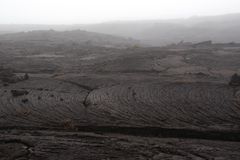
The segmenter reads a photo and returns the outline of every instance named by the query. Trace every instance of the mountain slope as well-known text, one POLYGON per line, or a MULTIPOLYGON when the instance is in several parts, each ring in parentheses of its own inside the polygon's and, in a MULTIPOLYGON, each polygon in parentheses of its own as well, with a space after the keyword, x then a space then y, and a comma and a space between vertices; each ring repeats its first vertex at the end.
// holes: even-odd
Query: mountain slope
POLYGON ((141 21, 119 22, 106 23, 84 26, 81 27, 86 30, 93 31, 101 33, 105 33, 122 36, 135 38, 152 45, 163 45, 171 43, 177 43, 180 41, 188 41, 195 42, 207 40, 212 40, 215 42, 229 42, 231 41, 240 42, 240 14, 231 14, 227 15, 216 16, 202 17, 192 17, 188 19, 163 20, 141 21))
POLYGON ((105 34, 89 32, 84 31, 80 30, 66 31, 63 32, 51 30, 45 30, 47 31, 41 30, 43 31, 38 31, 22 32, 18 33, 6 34, 0 36, 0 41, 24 42, 33 43, 43 43, 41 44, 48 43, 60 44, 73 43, 82 44, 95 46, 110 47, 126 47, 136 45, 140 43, 136 40, 123 38, 121 37, 113 36, 105 34))
MULTIPOLYGON (((240 42, 240 13, 238 14, 232 14, 213 16, 197 17, 193 17, 185 19, 156 20, 134 21, 128 21, 112 22, 96 24, 84 25, 0 25, 0 34, 9 33, 13 33, 25 31, 29 31, 48 30, 53 29, 57 31, 70 31, 80 29, 92 32, 95 32, 107 34, 124 37, 129 37, 140 40, 141 42, 155 46, 164 45, 172 43, 177 43, 181 41, 197 42, 201 41, 210 40, 217 43, 219 42, 223 43, 232 42, 240 42)), ((108 42, 114 43, 115 40, 110 38, 108 42)), ((104 40, 109 39, 105 37, 104 40)), ((70 32, 64 32, 68 34, 70 32)))

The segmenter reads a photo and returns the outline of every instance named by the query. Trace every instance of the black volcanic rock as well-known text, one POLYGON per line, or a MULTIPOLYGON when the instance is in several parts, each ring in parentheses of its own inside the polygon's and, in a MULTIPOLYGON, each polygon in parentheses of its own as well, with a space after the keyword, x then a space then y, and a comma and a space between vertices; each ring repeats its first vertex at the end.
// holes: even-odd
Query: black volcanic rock
POLYGON ((26 95, 30 92, 23 90, 11 90, 12 96, 15 97, 26 95))

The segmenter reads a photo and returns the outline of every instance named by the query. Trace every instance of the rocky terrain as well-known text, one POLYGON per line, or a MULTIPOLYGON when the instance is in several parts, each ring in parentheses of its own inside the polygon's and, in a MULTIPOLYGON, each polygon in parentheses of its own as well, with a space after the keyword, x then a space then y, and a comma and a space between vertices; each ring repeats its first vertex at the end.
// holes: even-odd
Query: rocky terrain
MULTIPOLYGON (((23 33, 0 36, 0 131, 0 159, 8 160, 13 159, 19 160, 28 159, 87 159, 92 160, 129 159, 150 160, 170 159, 174 160, 179 159, 207 160, 240 159, 240 94, 239 81, 240 51, 239 44, 235 43, 222 44, 202 43, 170 45, 166 47, 148 47, 126 41, 113 41, 104 41, 100 43, 94 40, 90 43, 85 41, 87 38, 64 39, 67 33, 70 37, 80 31, 67 32, 43 31, 37 32, 23 33)), ((86 32, 84 37, 90 37, 86 32)))

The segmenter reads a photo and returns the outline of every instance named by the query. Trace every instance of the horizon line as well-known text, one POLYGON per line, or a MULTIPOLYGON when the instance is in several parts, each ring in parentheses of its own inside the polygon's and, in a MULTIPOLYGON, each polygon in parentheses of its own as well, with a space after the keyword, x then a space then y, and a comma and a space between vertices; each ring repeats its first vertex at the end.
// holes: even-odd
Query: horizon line
POLYGON ((56 23, 51 24, 49 23, 0 23, 0 25, 28 25, 45 26, 66 26, 83 25, 90 25, 99 24, 116 23, 123 23, 132 22, 149 21, 161 21, 178 20, 187 20, 193 18, 199 18, 210 17, 227 16, 240 14, 240 12, 234 12, 232 13, 221 14, 203 15, 194 15, 186 17, 174 18, 156 18, 150 19, 152 18, 146 19, 141 19, 123 20, 112 20, 96 22, 80 23, 68 23, 70 24, 58 23, 60 24, 56 23))

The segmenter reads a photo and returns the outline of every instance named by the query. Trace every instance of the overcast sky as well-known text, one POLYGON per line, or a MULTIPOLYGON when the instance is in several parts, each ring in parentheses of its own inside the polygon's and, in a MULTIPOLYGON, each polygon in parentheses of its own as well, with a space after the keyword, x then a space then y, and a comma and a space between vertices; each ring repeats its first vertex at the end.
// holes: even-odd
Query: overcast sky
POLYGON ((125 20, 167 19, 172 18, 184 18, 193 16, 210 15, 215 15, 231 13, 240 13, 240 0, 0 0, 0 24, 74 24, 95 23, 108 21, 125 20))

